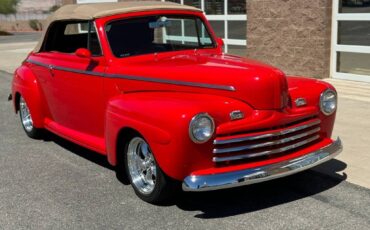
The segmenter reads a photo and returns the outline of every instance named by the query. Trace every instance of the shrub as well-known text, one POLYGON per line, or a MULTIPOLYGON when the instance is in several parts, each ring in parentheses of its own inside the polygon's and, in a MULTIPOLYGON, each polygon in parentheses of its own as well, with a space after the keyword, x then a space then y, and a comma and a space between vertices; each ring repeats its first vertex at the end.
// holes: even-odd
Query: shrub
POLYGON ((49 12, 54 12, 60 8, 60 6, 59 5, 56 5, 52 6, 49 10, 49 12))
POLYGON ((12 35, 12 34, 6 31, 2 31, 0 28, 0 36, 5 36, 12 35))
POLYGON ((42 29, 42 23, 39 21, 35 19, 33 20, 29 20, 29 25, 33 30, 37 31, 41 31, 42 29))

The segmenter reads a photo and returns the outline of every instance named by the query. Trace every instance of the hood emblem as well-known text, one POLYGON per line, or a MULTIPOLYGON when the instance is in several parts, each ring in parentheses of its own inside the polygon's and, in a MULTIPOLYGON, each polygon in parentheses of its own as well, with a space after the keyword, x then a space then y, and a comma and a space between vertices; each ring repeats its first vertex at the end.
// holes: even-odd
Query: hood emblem
POLYGON ((307 103, 306 99, 302 98, 298 98, 295 100, 295 104, 297 107, 301 107, 307 105, 307 103))
POLYGON ((239 110, 234 110, 236 111, 232 111, 230 114, 230 119, 233 120, 237 120, 242 119, 244 118, 244 114, 243 112, 239 110))

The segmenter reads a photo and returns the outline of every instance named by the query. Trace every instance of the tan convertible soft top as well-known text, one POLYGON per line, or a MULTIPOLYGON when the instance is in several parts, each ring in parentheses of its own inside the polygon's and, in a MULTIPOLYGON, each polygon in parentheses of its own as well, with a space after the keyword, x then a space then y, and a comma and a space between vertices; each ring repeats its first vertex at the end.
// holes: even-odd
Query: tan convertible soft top
POLYGON ((34 50, 35 52, 39 52, 41 48, 47 29, 52 22, 59 20, 90 20, 107 16, 124 13, 144 11, 155 10, 182 10, 201 11, 200 9, 193 7, 170 2, 152 1, 125 1, 127 2, 107 3, 79 4, 72 4, 63 6, 56 11, 48 17, 47 22, 45 26, 45 30, 38 43, 34 50))

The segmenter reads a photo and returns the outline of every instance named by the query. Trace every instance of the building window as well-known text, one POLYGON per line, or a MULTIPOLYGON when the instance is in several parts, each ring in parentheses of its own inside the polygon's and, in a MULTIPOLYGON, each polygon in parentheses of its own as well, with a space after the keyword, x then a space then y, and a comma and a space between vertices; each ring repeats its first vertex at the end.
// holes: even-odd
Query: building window
POLYGON ((246 38, 247 18, 246 9, 246 0, 166 0, 169 1, 192 6, 202 9, 205 13, 211 25, 217 36, 223 38, 225 44, 224 51, 227 53, 242 56, 246 56, 246 47, 247 43, 246 38))
POLYGON ((331 74, 333 78, 363 81, 370 82, 370 5, 370 1, 364 0, 334 0, 333 3, 332 53, 331 74))

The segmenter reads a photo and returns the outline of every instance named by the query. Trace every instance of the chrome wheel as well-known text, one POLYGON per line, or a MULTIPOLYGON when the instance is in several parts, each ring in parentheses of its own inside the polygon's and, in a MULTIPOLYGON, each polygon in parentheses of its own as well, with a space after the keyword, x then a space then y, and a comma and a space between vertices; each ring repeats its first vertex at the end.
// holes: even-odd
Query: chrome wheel
POLYGON ((34 127, 33 126, 33 121, 28 107, 23 97, 20 97, 19 105, 21 121, 23 125, 23 126, 27 132, 31 132, 32 131, 34 127))
POLYGON ((129 172, 133 186, 142 194, 148 194, 152 193, 154 189, 156 184, 157 174, 157 167, 152 153, 149 146, 143 138, 139 137, 135 137, 128 143, 127 154, 128 172, 129 172))

